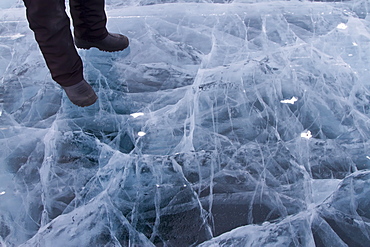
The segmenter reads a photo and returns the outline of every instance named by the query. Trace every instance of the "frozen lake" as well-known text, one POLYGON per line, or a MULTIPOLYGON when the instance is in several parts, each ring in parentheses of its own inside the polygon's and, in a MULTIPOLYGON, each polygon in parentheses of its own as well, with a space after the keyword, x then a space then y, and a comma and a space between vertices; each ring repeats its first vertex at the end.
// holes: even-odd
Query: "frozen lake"
POLYGON ((130 38, 130 52, 105 53, 94 49, 79 51, 84 63, 85 76, 99 96, 97 103, 87 108, 79 108, 70 102, 58 84, 53 82, 26 20, 24 4, 15 0, 0 0, 0 246, 88 247, 93 246, 308 246, 370 246, 370 1, 362 0, 334 2, 239 0, 227 2, 195 1, 107 0, 108 30, 125 34, 130 38))

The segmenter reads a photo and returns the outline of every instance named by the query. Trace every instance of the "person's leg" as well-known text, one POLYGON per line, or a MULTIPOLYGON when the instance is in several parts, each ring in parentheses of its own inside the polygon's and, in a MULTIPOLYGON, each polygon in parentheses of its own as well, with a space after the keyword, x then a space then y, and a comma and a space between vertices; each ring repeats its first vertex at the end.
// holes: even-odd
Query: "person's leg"
POLYGON ((89 41, 101 40, 105 38, 108 34, 106 27, 107 19, 105 11, 105 0, 70 0, 70 9, 73 22, 74 30, 74 34, 75 38, 81 39, 89 41))
POLYGON ((30 27, 34 32, 36 41, 37 41, 50 71, 53 79, 62 86, 71 86, 83 80, 83 67, 82 62, 75 48, 70 28, 70 21, 65 12, 65 5, 64 0, 23 0, 27 9, 26 12, 30 27))
POLYGON ((128 47, 129 41, 125 35, 109 33, 106 28, 107 19, 105 11, 105 0, 70 0, 70 6, 74 29, 75 43, 78 48, 86 49, 90 49, 91 47, 95 47, 103 51, 121 51, 128 47))
POLYGON ((97 100, 97 96, 89 84, 83 79, 83 65, 81 59, 78 54, 75 47, 70 29, 70 21, 65 12, 65 4, 64 0, 24 0, 28 20, 30 28, 34 31, 36 41, 37 41, 53 79, 62 86, 70 100, 75 104, 79 106, 87 106, 93 104, 97 100))

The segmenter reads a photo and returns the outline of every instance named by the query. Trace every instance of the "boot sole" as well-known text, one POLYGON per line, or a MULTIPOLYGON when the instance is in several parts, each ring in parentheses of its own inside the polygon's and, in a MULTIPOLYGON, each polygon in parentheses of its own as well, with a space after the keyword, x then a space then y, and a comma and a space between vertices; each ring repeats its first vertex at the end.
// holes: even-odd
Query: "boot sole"
POLYGON ((108 50, 104 49, 94 46, 78 46, 76 45, 77 48, 81 49, 88 50, 92 48, 96 48, 101 51, 106 52, 117 52, 125 50, 127 47, 123 49, 113 50, 108 50))
POLYGON ((89 50, 91 48, 96 48, 100 50, 100 51, 109 52, 117 52, 125 50, 125 49, 129 47, 128 46, 122 49, 114 49, 112 50, 100 48, 100 47, 88 44, 87 44, 84 42, 80 43, 75 41, 75 43, 76 47, 80 49, 89 50))
POLYGON ((83 103, 79 104, 80 103, 75 103, 71 101, 74 105, 81 107, 87 107, 92 105, 95 104, 98 98, 99 97, 95 96, 93 97, 92 97, 87 100, 83 103), (87 101, 88 103, 85 102, 87 101))

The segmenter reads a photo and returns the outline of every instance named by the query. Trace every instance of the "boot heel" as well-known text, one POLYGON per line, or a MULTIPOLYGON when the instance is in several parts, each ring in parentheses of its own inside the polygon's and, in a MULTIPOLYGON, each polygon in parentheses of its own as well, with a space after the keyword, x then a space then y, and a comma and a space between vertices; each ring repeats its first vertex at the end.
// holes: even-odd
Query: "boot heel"
POLYGON ((76 47, 80 49, 84 49, 88 50, 88 49, 92 48, 92 46, 86 43, 81 40, 77 40, 76 38, 75 43, 76 47))

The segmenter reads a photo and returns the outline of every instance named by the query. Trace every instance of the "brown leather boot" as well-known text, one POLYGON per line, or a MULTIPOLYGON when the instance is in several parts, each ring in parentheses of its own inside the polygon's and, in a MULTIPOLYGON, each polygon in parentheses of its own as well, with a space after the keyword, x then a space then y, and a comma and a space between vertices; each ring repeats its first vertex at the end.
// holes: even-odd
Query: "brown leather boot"
POLYGON ((63 87, 68 97, 72 103, 78 106, 83 107, 89 106, 95 103, 98 98, 91 86, 84 80, 82 80, 82 81, 74 85, 66 87, 63 87))
POLYGON ((112 33, 108 33, 107 37, 102 40, 89 41, 78 38, 75 38, 75 43, 78 48, 85 49, 89 49, 93 47, 95 47, 102 51, 111 52, 120 51, 126 49, 129 45, 129 41, 127 37, 123 35, 119 34, 112 33))

